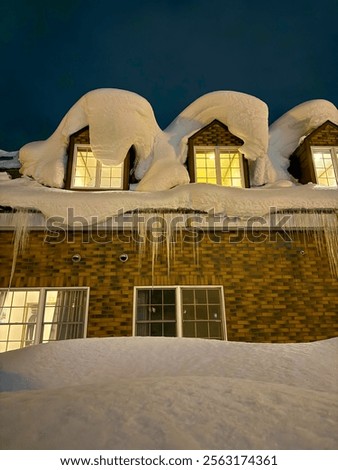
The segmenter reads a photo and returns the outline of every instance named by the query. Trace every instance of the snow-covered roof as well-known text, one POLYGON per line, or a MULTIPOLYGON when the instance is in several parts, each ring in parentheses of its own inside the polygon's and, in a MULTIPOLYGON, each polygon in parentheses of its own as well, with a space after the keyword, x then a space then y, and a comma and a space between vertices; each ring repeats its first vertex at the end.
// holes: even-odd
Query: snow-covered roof
POLYGON ((188 209, 245 218, 252 216, 264 216, 269 214, 271 208, 278 210, 295 209, 299 208, 312 210, 323 209, 338 209, 338 192, 336 188, 323 187, 311 184, 305 185, 294 185, 286 180, 260 188, 245 189, 224 187, 217 185, 196 183, 178 186, 170 190, 142 193, 134 191, 114 191, 80 192, 46 187, 26 177, 10 181, 2 181, 3 190, 0 196, 0 205, 18 208, 34 208, 42 212, 46 218, 53 217, 61 217, 67 225, 70 207, 73 215, 83 217, 90 225, 120 213, 137 210, 167 210, 188 209))
POLYGON ((168 189, 173 186, 189 182, 189 176, 184 166, 187 155, 187 138, 216 118, 228 126, 229 130, 245 142, 240 151, 248 158, 253 160, 267 156, 268 138, 268 109, 266 104, 257 98, 243 93, 228 91, 220 91, 207 94, 198 99, 189 106, 163 131, 158 126, 151 106, 147 100, 136 94, 128 91, 115 89, 98 89, 84 95, 67 113, 56 130, 48 140, 26 144, 20 151, 20 160, 22 164, 22 173, 32 177, 37 181, 52 187, 63 187, 66 153, 70 135, 89 124, 91 145, 94 156, 105 164, 117 164, 122 162, 131 146, 135 147, 138 160, 136 176, 141 179, 149 168, 150 174, 137 188, 142 191, 149 191, 168 189), (168 170, 171 174, 170 182, 167 181, 168 170))
POLYGON ((268 153, 273 168, 268 168, 266 177, 270 182, 272 178, 276 180, 289 177, 287 170, 289 163, 289 158, 305 137, 311 132, 328 120, 338 125, 338 110, 335 105, 328 101, 319 99, 305 102, 293 108, 282 116, 271 125, 269 131, 269 144, 268 153))
MULTIPOLYGON (((296 207, 305 209, 338 208, 337 188, 321 188, 314 185, 295 186, 286 170, 289 157, 298 145, 302 137, 327 120, 338 123, 338 111, 334 105, 324 100, 314 100, 295 107, 270 126, 270 141, 268 143, 268 109, 265 103, 255 97, 238 92, 220 91, 202 96, 190 105, 163 131, 159 128, 152 109, 147 100, 132 92, 114 89, 99 89, 86 94, 71 108, 50 138, 46 140, 27 144, 20 150, 21 172, 25 175, 32 175, 33 181, 26 177, 11 181, 4 177, 0 181, 4 189, 0 195, 0 205, 6 206, 37 209, 47 217, 58 215, 64 216, 67 207, 73 207, 78 215, 100 219, 121 212, 139 209, 190 209, 246 217, 252 215, 265 215, 271 206, 281 210, 296 207), (208 184, 189 184, 189 175, 184 164, 187 156, 187 144, 189 137, 209 124, 214 118, 226 124, 231 132, 244 141, 241 151, 249 158, 255 160, 255 169, 250 181, 254 186, 264 185, 262 189, 227 188, 208 184), (57 189, 62 187, 65 174, 65 159, 70 136, 89 124, 91 145, 95 157, 106 163, 116 164, 123 161, 130 147, 135 145, 138 158, 136 176, 141 179, 135 191, 76 192, 57 189)), ((16 155, 1 151, 5 160, 16 155)))

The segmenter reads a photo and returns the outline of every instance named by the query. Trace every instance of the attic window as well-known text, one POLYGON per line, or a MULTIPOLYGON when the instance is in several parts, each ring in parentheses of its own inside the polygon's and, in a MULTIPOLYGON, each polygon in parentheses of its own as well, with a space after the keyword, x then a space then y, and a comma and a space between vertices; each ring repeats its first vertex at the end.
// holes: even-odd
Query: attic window
POLYGON ((317 184, 331 187, 338 185, 338 147, 311 147, 313 162, 316 176, 317 184))
POLYGON ((246 187, 245 183, 243 167, 243 158, 237 147, 204 147, 194 146, 195 176, 195 182, 202 183, 216 184, 224 186, 237 187, 246 187))
POLYGON ((109 166, 102 163, 95 158, 89 145, 79 145, 75 144, 74 151, 71 182, 71 189, 123 189, 124 177, 124 164, 115 165, 109 166))

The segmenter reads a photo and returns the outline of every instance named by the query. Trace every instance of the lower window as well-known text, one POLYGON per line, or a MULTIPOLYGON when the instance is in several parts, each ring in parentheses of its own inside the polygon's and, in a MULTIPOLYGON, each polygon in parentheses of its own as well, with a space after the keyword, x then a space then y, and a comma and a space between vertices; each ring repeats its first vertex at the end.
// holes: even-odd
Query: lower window
POLYGON ((86 336, 86 328, 89 294, 89 288, 39 288, 35 289, 20 289, 0 290, 0 352, 23 348, 35 344, 67 339, 80 338, 86 336))
POLYGON ((194 287, 190 286, 184 287, 175 286, 173 287, 158 287, 154 288, 136 287, 134 303, 135 309, 134 335, 139 336, 150 336, 187 337, 217 339, 224 339, 225 335, 224 312, 222 287, 194 287))

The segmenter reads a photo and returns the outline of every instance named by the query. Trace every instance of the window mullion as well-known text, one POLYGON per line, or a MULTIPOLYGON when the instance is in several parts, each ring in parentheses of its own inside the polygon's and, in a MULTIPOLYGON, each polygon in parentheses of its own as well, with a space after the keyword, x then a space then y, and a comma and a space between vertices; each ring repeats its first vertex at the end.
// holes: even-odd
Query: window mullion
POLYGON ((338 148, 336 147, 332 147, 331 150, 331 157, 335 174, 336 178, 336 181, 338 185, 338 148))
POLYGON ((41 287, 40 291, 38 307, 37 311, 36 330, 34 344, 37 344, 41 343, 42 339, 42 334, 44 315, 44 311, 46 295, 46 289, 42 288, 41 287))
POLYGON ((222 185, 221 165, 220 160, 220 148, 216 146, 214 149, 215 155, 215 160, 216 174, 216 178, 217 184, 222 185))
POLYGON ((176 332, 176 336, 178 337, 182 337, 183 335, 183 324, 182 303, 182 298, 181 289, 180 287, 176 287, 176 326, 177 324, 176 332))
POLYGON ((96 175, 95 186, 96 188, 100 188, 101 186, 101 173, 102 165, 100 161, 98 160, 97 159, 96 166, 96 175))

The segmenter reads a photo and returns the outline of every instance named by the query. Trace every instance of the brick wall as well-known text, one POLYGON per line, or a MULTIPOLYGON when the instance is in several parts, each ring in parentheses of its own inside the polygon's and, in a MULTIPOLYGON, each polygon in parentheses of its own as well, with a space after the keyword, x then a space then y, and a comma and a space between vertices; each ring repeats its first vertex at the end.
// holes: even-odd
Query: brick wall
POLYGON ((227 126, 224 125, 215 121, 211 125, 207 126, 203 129, 190 138, 193 145, 198 146, 235 146, 237 147, 243 145, 244 141, 234 135, 228 130, 227 126))
MULTIPOLYGON (((140 256, 136 243, 128 243, 126 237, 118 241, 116 233, 98 243, 92 240, 96 235, 84 237, 81 233, 69 233, 69 241, 56 244, 44 243, 44 232, 31 232, 27 248, 23 255, 19 255, 12 287, 61 287, 90 286, 88 337, 132 335, 133 286, 170 285, 223 285, 228 339, 233 341, 282 342, 312 341, 336 336, 338 328, 338 280, 332 277, 325 254, 320 255, 311 236, 305 241, 302 234, 293 234, 293 242, 284 241, 281 237, 262 243, 253 243, 246 239, 234 244, 234 234, 223 233, 220 240, 212 240, 206 235, 197 246, 179 241, 175 244, 175 255, 168 275, 165 250, 160 250, 153 277, 150 253, 140 256), (72 256, 78 252, 82 258, 79 263, 72 263, 72 256), (123 253, 129 254, 128 262, 122 263, 118 258, 123 253)), ((0 279, 0 287, 8 287, 12 260, 12 232, 0 232, 0 241, 2 257, 0 279)))
POLYGON ((328 122, 319 128, 317 132, 314 132, 312 136, 309 137, 309 141, 310 145, 317 146, 338 146, 338 128, 332 124, 328 122))

